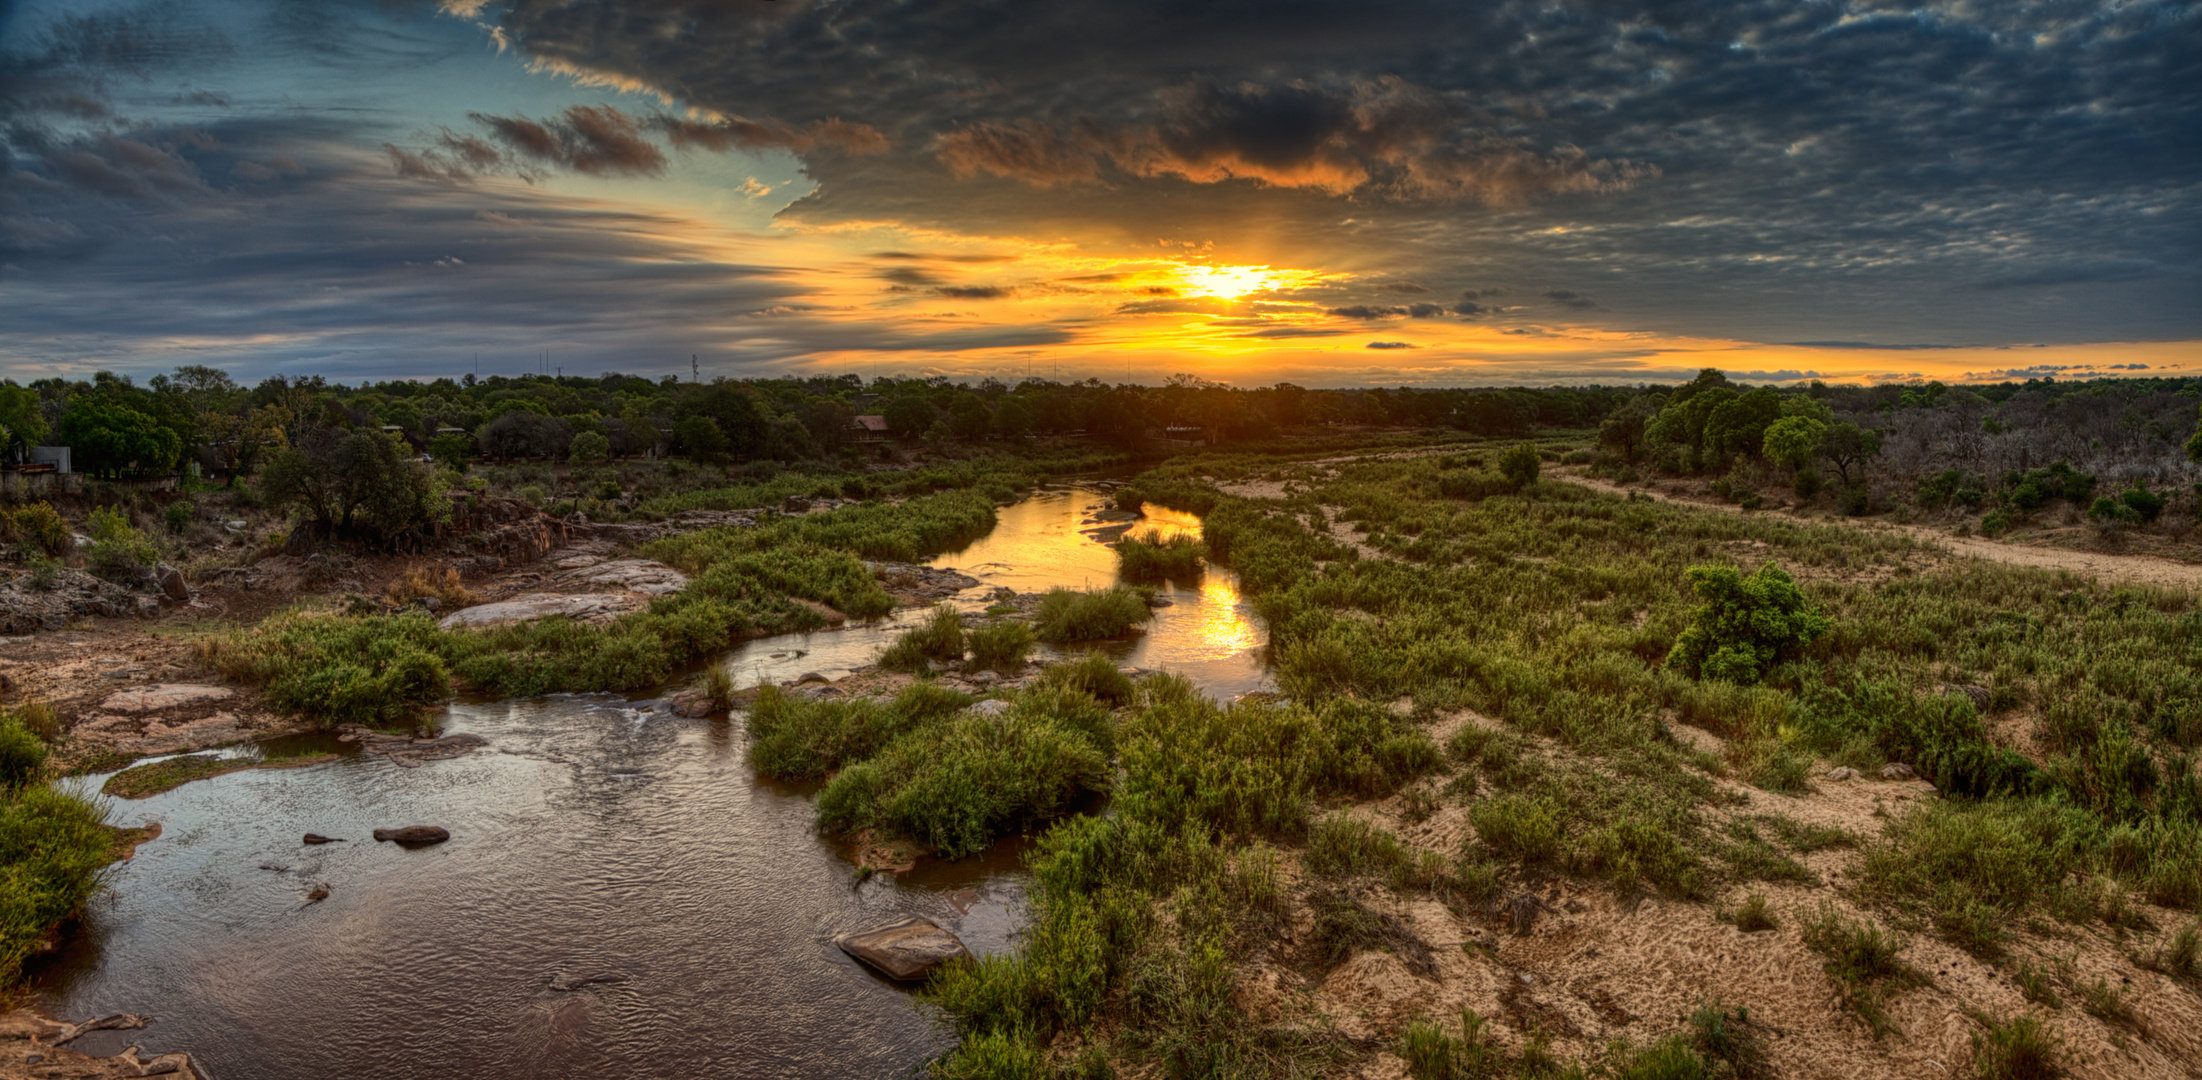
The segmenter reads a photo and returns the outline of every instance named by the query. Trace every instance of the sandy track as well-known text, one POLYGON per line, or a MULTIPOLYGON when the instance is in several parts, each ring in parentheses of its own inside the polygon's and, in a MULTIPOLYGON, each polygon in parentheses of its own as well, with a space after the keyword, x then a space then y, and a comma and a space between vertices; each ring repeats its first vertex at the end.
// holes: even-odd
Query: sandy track
MULTIPOLYGON (((1836 523, 1863 531, 1889 530, 1903 533, 1926 545, 1946 552, 1954 557, 2077 573, 2108 582, 2202 591, 2202 564, 2187 563, 2152 555, 2081 551, 2003 543, 1979 537, 1958 537, 1928 527, 1841 518, 1815 519, 1822 523, 1836 523)), ((1555 478, 1606 493, 1624 496, 1641 492, 1663 502, 1709 511, 1743 513, 1741 506, 1675 497, 1666 493, 1626 487, 1570 471, 1555 478)))

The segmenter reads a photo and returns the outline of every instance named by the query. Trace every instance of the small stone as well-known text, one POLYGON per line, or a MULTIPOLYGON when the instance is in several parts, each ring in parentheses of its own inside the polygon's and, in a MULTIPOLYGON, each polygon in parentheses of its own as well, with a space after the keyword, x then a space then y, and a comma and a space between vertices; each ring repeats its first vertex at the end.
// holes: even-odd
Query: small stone
POLYGON ((821 673, 816 671, 802 673, 795 681, 794 685, 802 685, 812 683, 831 683, 829 679, 821 673))
POLYGON ((303 837, 302 843, 309 845, 319 845, 337 842, 345 842, 340 838, 333 838, 307 832, 303 837))
POLYGON ((1000 699, 989 699, 975 703, 969 710, 973 715, 988 716, 995 716, 1007 713, 1011 707, 1008 702, 1000 699))
POLYGON ((1881 779, 1890 781, 1903 780, 1912 780, 1917 778, 1917 772, 1908 764, 1892 762, 1884 765, 1878 772, 1881 779))
POLYGON ((1824 778, 1830 781, 1846 781, 1859 778, 1860 774, 1857 770, 1849 767, 1838 767, 1826 773, 1824 778))
POLYGON ((331 892, 330 886, 325 883, 317 883, 306 895, 306 902, 311 903, 318 902, 327 898, 331 892))
POLYGON ((408 846, 433 844, 447 841, 450 837, 449 831, 441 827, 416 825, 393 829, 375 829, 373 835, 375 840, 393 842, 408 846))

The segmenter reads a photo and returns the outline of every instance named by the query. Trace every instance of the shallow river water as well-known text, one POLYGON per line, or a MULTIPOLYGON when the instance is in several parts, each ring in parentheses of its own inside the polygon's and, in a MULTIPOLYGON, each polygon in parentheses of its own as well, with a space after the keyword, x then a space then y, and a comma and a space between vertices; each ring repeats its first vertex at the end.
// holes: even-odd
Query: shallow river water
MULTIPOLYGON (((832 936, 914 913, 934 918, 981 954, 1009 947, 1021 894, 1014 841, 979 857, 857 883, 852 866, 813 830, 809 792, 762 782, 745 765, 739 720, 682 720, 647 700, 581 695, 449 707, 442 727, 487 737, 486 750, 408 770, 381 757, 351 754, 305 768, 234 773, 112 807, 116 824, 159 821, 165 832, 121 867, 67 950, 34 973, 42 1005, 68 1019, 131 1011, 157 1018, 143 1031, 94 1033, 73 1045, 86 1052, 189 1050, 211 1080, 298 1077, 332 1072, 379 1077, 798 1077, 903 1075, 950 1043, 901 990, 854 964, 831 944, 832 936), (373 827, 443 824, 454 839, 416 851, 371 841, 373 827), (347 839, 318 848, 300 844, 306 831, 347 839), (305 901, 315 884, 330 887, 325 901, 305 901)), ((1126 663, 1184 671, 1219 698, 1263 686, 1259 630, 1225 570, 1211 569, 1203 582, 1166 589, 1173 602, 1140 641, 1107 646, 1126 663)), ((1079 532, 1095 491, 1049 491, 1007 510, 988 539, 940 560, 988 581, 958 601, 976 608, 990 586, 1103 585, 1113 578, 1113 552, 1079 532)), ((749 642, 726 661, 749 680, 869 662, 893 629, 869 627, 749 642)), ((1197 528, 1192 518, 1156 512, 1157 525, 1197 528)))

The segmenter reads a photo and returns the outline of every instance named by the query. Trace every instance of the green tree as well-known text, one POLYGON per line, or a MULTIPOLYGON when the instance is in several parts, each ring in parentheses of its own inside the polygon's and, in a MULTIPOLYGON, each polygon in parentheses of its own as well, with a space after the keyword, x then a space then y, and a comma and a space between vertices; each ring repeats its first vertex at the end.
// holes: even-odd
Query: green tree
POLYGON ((456 433, 444 433, 436 436, 428 442, 427 451, 434 460, 455 472, 464 473, 473 456, 472 441, 468 436, 456 433))
POLYGON ((1831 628, 1832 622, 1808 604, 1803 594, 1786 572, 1770 563, 1748 578, 1728 564, 1691 567, 1687 573, 1691 588, 1700 601, 1668 657, 1669 664, 1690 675, 1741 684, 1755 683, 1772 663, 1803 648, 1831 628))
POLYGON ((1724 400, 1707 415, 1703 436, 1703 446, 1721 455, 1744 453, 1761 454, 1763 435, 1767 428, 1781 417, 1781 398, 1775 390, 1762 387, 1724 400))
POLYGON ((1619 454, 1627 462, 1634 464, 1643 447, 1652 421, 1658 412, 1659 403, 1650 396, 1640 396, 1629 401, 1600 424, 1599 442, 1619 454))
POLYGON ((1817 454, 1828 432, 1827 425, 1818 420, 1803 416, 1789 416, 1775 421, 1767 427, 1763 435, 1762 448, 1766 457, 1793 470, 1803 468, 1817 454))
POLYGON ((1535 446, 1529 443, 1520 443, 1510 448, 1502 454, 1498 462, 1498 469, 1517 490, 1536 482, 1541 472, 1541 456, 1535 446))
POLYGON ((116 476, 165 472, 175 467, 184 445, 178 433, 144 412, 126 405, 111 403, 87 394, 76 399, 61 421, 59 435, 71 447, 74 466, 97 475, 116 476))
POLYGON ((0 381, 0 461, 9 460, 36 445, 41 445, 49 430, 38 394, 11 381, 0 381))
POLYGON ((2197 428, 2186 444, 2186 450, 2190 460, 2202 461, 2202 417, 2198 417, 2197 428))
POLYGON ((605 461, 610 453, 609 439, 603 434, 592 431, 584 431, 573 438, 570 445, 568 458, 571 464, 584 466, 599 464, 605 461))
POLYGON ((358 537, 386 544, 435 520, 442 510, 429 470, 413 457, 402 439, 372 429, 345 432, 321 431, 302 448, 293 447, 275 453, 267 468, 262 488, 272 502, 302 507, 320 536, 358 537))
POLYGON ((1839 422, 1828 427, 1819 452, 1837 471, 1843 483, 1847 487, 1864 478, 1863 465, 1867 459, 1879 455, 1882 449, 1882 435, 1878 430, 1862 428, 1846 422, 1839 422), (1854 479, 1851 473, 1853 469, 1859 469, 1859 475, 1854 479))
POLYGON ((672 434, 680 449, 692 458, 708 461, 724 461, 731 443, 722 429, 709 416, 693 415, 674 423, 672 434))

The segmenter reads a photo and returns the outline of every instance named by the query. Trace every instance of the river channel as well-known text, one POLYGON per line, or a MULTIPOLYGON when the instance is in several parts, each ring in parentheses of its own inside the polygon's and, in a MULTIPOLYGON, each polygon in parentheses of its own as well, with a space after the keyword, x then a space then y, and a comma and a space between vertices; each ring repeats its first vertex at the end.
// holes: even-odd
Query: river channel
MULTIPOLYGON (((565 696, 449 706, 439 718, 443 730, 483 735, 487 749, 410 769, 306 736, 281 749, 335 748, 338 759, 302 768, 237 772, 111 807, 115 824, 159 821, 164 833, 121 866, 66 949, 34 972, 34 990, 48 1012, 72 1019, 128 1011, 156 1018, 145 1030, 94 1033, 71 1045, 87 1053, 188 1051, 211 1080, 270 1080, 330 1073, 379 1077, 883 1077, 905 1075, 951 1042, 903 990, 857 966, 830 943, 835 935, 917 913, 934 919, 983 955, 1010 947, 1022 899, 1017 840, 970 859, 865 879, 813 828, 810 792, 762 781, 746 766, 740 719, 680 719, 651 697, 565 696), (453 840, 413 851, 371 841, 372 828, 419 823, 447 826, 453 840), (300 844, 307 831, 347 839, 324 847, 300 844)), ((1100 491, 1048 489, 1008 509, 986 539, 935 560, 983 580, 954 601, 979 610, 994 587, 1100 586, 1114 580, 1114 552, 1089 534, 1100 491)), ((1101 645, 1124 664, 1182 672, 1219 699, 1266 686, 1259 625, 1226 569, 1210 568, 1201 580, 1161 589, 1170 602, 1139 640, 1101 645)), ((868 664, 911 613, 876 625, 750 641, 723 660, 743 683, 868 664)), ((1193 517, 1155 509, 1135 528, 1198 529, 1193 517)))

